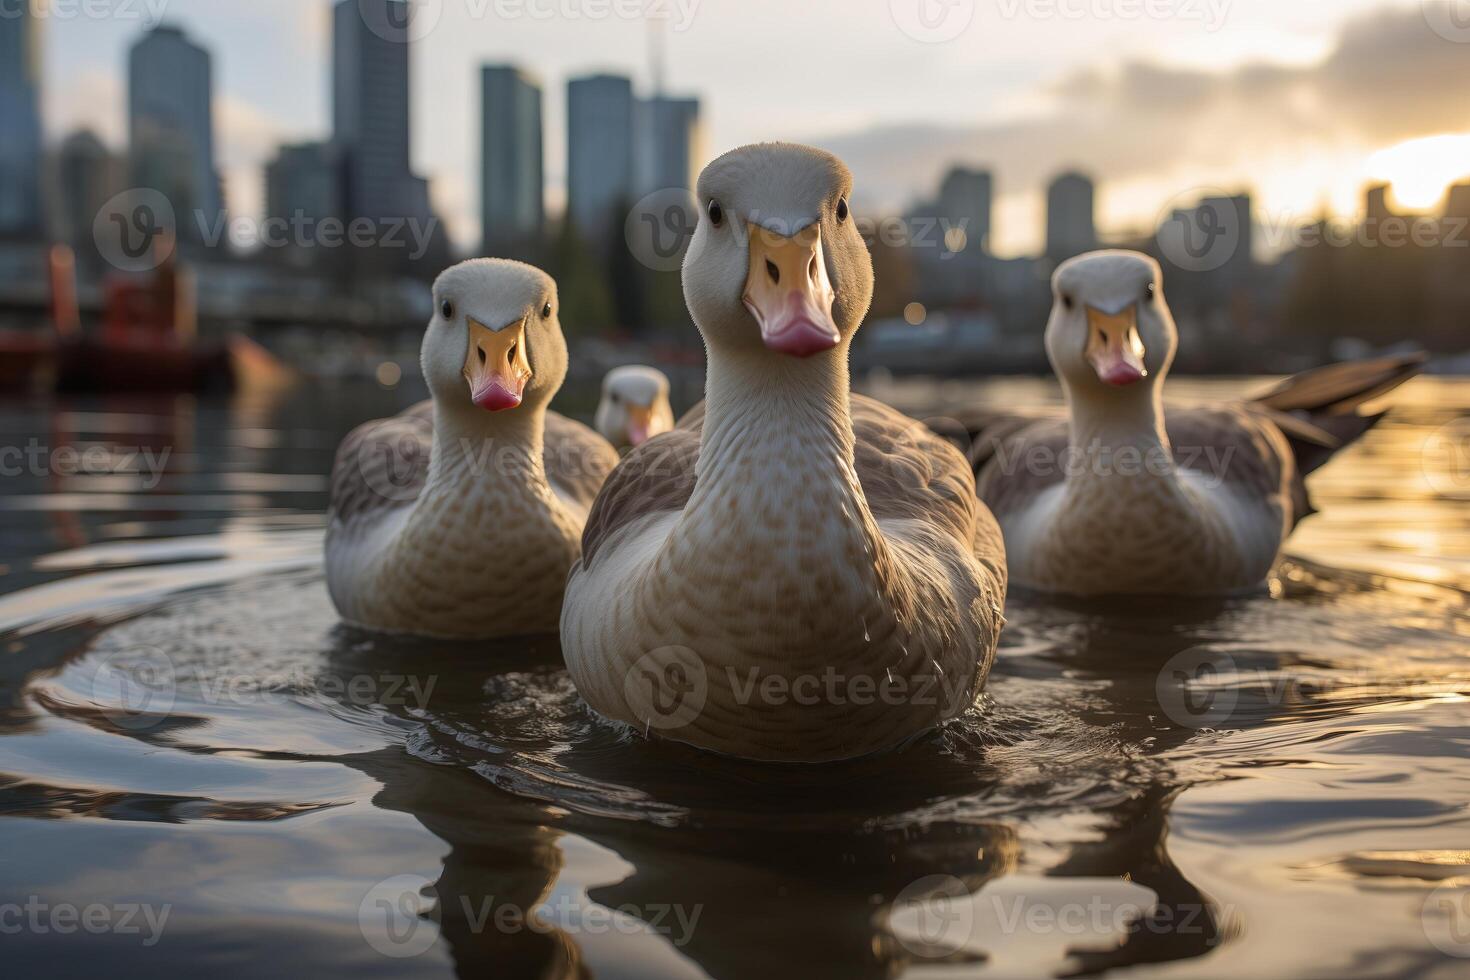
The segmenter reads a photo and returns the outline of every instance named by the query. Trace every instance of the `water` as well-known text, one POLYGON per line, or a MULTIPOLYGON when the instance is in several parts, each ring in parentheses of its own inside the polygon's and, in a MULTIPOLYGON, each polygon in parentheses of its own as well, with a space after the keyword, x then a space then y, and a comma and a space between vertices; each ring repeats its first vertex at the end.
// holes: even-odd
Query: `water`
MULTIPOLYGON (((342 433, 411 397, 370 388, 298 388, 227 403, 104 401, 11 403, 0 420, 0 446, 31 452, 0 457, 0 572, 0 920, 8 975, 233 976, 1056 976, 1109 972, 1199 976, 1464 976, 1470 950, 1470 617, 1470 472, 1456 452, 1470 406, 1470 382, 1420 379, 1395 397, 1396 415, 1313 483, 1321 514, 1301 529, 1271 595, 1227 601, 1014 602, 988 695, 965 720, 884 757, 821 767, 750 765, 642 740, 595 718, 575 696, 553 640, 468 646, 380 640, 339 626, 325 596, 319 555, 327 471, 342 433), (139 450, 90 455, 94 443, 139 450)), ((1036 381, 986 384, 889 383, 878 392, 915 413, 950 405, 1046 403, 1055 391, 1036 381)), ((1238 391, 1238 383, 1178 383, 1182 399, 1238 391)))

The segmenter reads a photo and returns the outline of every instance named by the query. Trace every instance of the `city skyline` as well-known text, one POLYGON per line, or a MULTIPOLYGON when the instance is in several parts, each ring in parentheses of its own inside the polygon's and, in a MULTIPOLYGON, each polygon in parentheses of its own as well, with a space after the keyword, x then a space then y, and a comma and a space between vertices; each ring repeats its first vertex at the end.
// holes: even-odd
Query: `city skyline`
MULTIPOLYGON (((1286 225, 1322 211, 1353 215, 1366 182, 1392 180, 1398 204, 1433 210, 1432 196, 1470 169, 1464 145, 1413 141, 1470 130, 1446 77, 1470 64, 1470 47, 1435 35, 1418 3, 1347 0, 1329 12, 1293 13, 1256 0, 1239 0, 1216 32, 1176 18, 1135 23, 1051 21, 980 8, 968 30, 944 46, 916 42, 897 28, 887 3, 852 11, 824 1, 785 14, 802 22, 840 15, 852 41, 822 55, 831 65, 823 84, 793 86, 731 61, 751 20, 729 4, 706 0, 687 29, 670 22, 664 38, 672 87, 706 97, 705 137, 711 154, 752 138, 784 138, 814 141, 843 155, 860 177, 856 208, 895 214, 931 191, 955 162, 997 175, 993 243, 999 254, 1033 254, 1042 250, 1045 183, 1061 171, 1081 166, 1098 180, 1098 226, 1106 232, 1149 225, 1169 210, 1168 198, 1200 188, 1250 192, 1275 224, 1286 225), (1290 112, 1291 138, 1275 132, 1245 96, 1255 93, 1316 106, 1311 116, 1290 112), (1373 94, 1387 72, 1401 79, 1393 106, 1373 94), (1043 37, 1047 52, 1045 72, 1026 45, 1043 37), (1230 145, 1217 147, 1216 132, 1231 132, 1230 145), (969 79, 939 78, 940 65, 969 79), (874 89, 883 75, 904 82, 874 89)), ((564 80, 606 65, 609 49, 629 52, 612 68, 652 92, 654 69, 644 66, 645 23, 567 19, 500 21, 492 13, 469 20, 459 4, 446 4, 437 27, 416 42, 414 168, 434 182, 434 203, 462 248, 479 242, 479 65, 517 63, 542 78, 546 133, 565 132, 564 80)), ((233 11, 176 0, 165 11, 207 47, 229 46, 217 65, 221 166, 235 211, 251 215, 263 210, 263 169, 279 144, 305 141, 326 130, 330 111, 325 61, 329 5, 271 0, 233 11)), ((111 147, 118 148, 118 122, 107 118, 121 87, 107 72, 143 26, 141 22, 51 20, 45 32, 47 145, 54 146, 78 123, 90 123, 111 147)), ((566 165, 563 141, 548 134, 545 167, 547 212, 560 212, 566 165)), ((768 57, 796 56, 778 39, 768 57)))

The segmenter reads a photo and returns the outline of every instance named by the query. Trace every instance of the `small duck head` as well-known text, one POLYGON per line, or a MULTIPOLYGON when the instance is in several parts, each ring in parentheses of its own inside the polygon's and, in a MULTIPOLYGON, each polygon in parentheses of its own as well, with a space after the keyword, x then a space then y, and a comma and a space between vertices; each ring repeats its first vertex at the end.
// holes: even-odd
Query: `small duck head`
POLYGON ((568 351, 558 318, 558 300, 555 282, 542 271, 524 263, 501 259, 473 259, 449 268, 439 276, 433 288, 434 314, 426 330, 421 349, 422 372, 437 403, 449 409, 479 413, 509 413, 545 407, 564 382, 568 367, 568 351))
POLYGON ((635 448, 654 436, 672 429, 674 422, 669 396, 671 383, 663 373, 651 367, 633 365, 616 368, 608 373, 603 382, 601 398, 595 417, 595 426, 598 432, 617 448, 635 448))
POLYGON ((824 151, 796 144, 768 143, 732 150, 710 164, 699 178, 697 194, 701 214, 683 266, 685 302, 711 349, 766 353, 784 358, 809 358, 847 345, 867 312, 873 293, 873 269, 868 250, 851 213, 852 175, 839 159, 824 151))
POLYGON ((1156 260, 1135 251, 1109 250, 1084 254, 1062 263, 1053 274, 1054 303, 1046 331, 1046 350, 1054 370, 1070 391, 1106 394, 1131 389, 1151 391, 1162 381, 1175 357, 1178 332, 1163 295, 1161 270, 1156 260))

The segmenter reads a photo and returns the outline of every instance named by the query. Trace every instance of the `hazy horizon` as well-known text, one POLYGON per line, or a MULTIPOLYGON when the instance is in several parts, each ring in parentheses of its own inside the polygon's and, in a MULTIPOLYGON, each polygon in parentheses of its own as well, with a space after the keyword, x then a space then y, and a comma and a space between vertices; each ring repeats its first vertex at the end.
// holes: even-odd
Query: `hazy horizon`
MULTIPOLYGON (((642 95, 652 93, 649 24, 628 14, 653 3, 663 13, 668 91, 702 98, 708 155, 763 138, 811 141, 841 154, 857 174, 856 206, 872 214, 895 212, 932 193, 945 168, 957 164, 991 169, 997 185, 993 246, 1000 255, 1033 253, 1041 244, 1043 185, 1062 169, 1081 169, 1099 181, 1098 222, 1104 232, 1150 227, 1171 199, 1190 201, 1204 188, 1253 192, 1263 222, 1284 226, 1320 212, 1356 214, 1364 184, 1387 179, 1405 209, 1432 209, 1448 183, 1470 175, 1470 103, 1462 92, 1470 71, 1470 2, 1343 0, 1282 5, 1259 0, 819 0, 799 5, 772 0, 426 0, 413 56, 414 159, 459 247, 478 241, 479 66, 514 62, 541 78, 545 95, 547 200, 554 212, 562 208, 565 167, 565 82, 573 76, 603 69, 629 75, 642 95)), ((249 216, 263 208, 262 168, 281 144, 329 135, 330 0, 264 0, 229 8, 196 0, 110 0, 103 18, 83 17, 75 0, 41 0, 46 138, 51 145, 80 125, 92 128, 114 149, 124 148, 127 49, 157 12, 211 50, 214 57, 216 133, 230 207, 249 216)))

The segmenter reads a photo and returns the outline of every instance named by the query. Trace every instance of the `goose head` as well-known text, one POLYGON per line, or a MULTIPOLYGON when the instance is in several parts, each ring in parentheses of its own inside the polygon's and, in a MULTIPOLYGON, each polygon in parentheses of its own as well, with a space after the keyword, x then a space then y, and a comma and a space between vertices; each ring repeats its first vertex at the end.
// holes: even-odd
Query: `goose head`
POLYGON ((1163 296, 1161 268, 1152 258, 1137 252, 1111 250, 1084 254, 1060 264, 1053 277, 1054 303, 1046 331, 1046 349, 1053 368, 1070 391, 1120 398, 1125 391, 1152 391, 1162 380, 1174 359, 1178 332, 1163 296))
POLYGON ((434 314, 426 330, 421 349, 422 371, 437 404, 455 412, 516 415, 547 405, 565 380, 568 366, 567 346, 558 319, 559 306, 555 283, 548 275, 529 265, 504 259, 475 259, 456 265, 441 274, 433 287, 434 314))
POLYGON ((598 432, 617 448, 636 447, 651 438, 673 428, 673 414, 669 399, 670 384, 666 376, 655 368, 634 365, 617 368, 608 373, 603 382, 601 398, 595 417, 595 426, 598 432))
POLYGON ((709 164, 699 179, 697 193, 701 214, 683 266, 683 290, 693 318, 711 350, 751 352, 775 358, 808 358, 844 346, 852 339, 871 302, 873 287, 872 261, 850 211, 852 175, 835 155, 796 144, 770 143, 735 149, 709 164))

